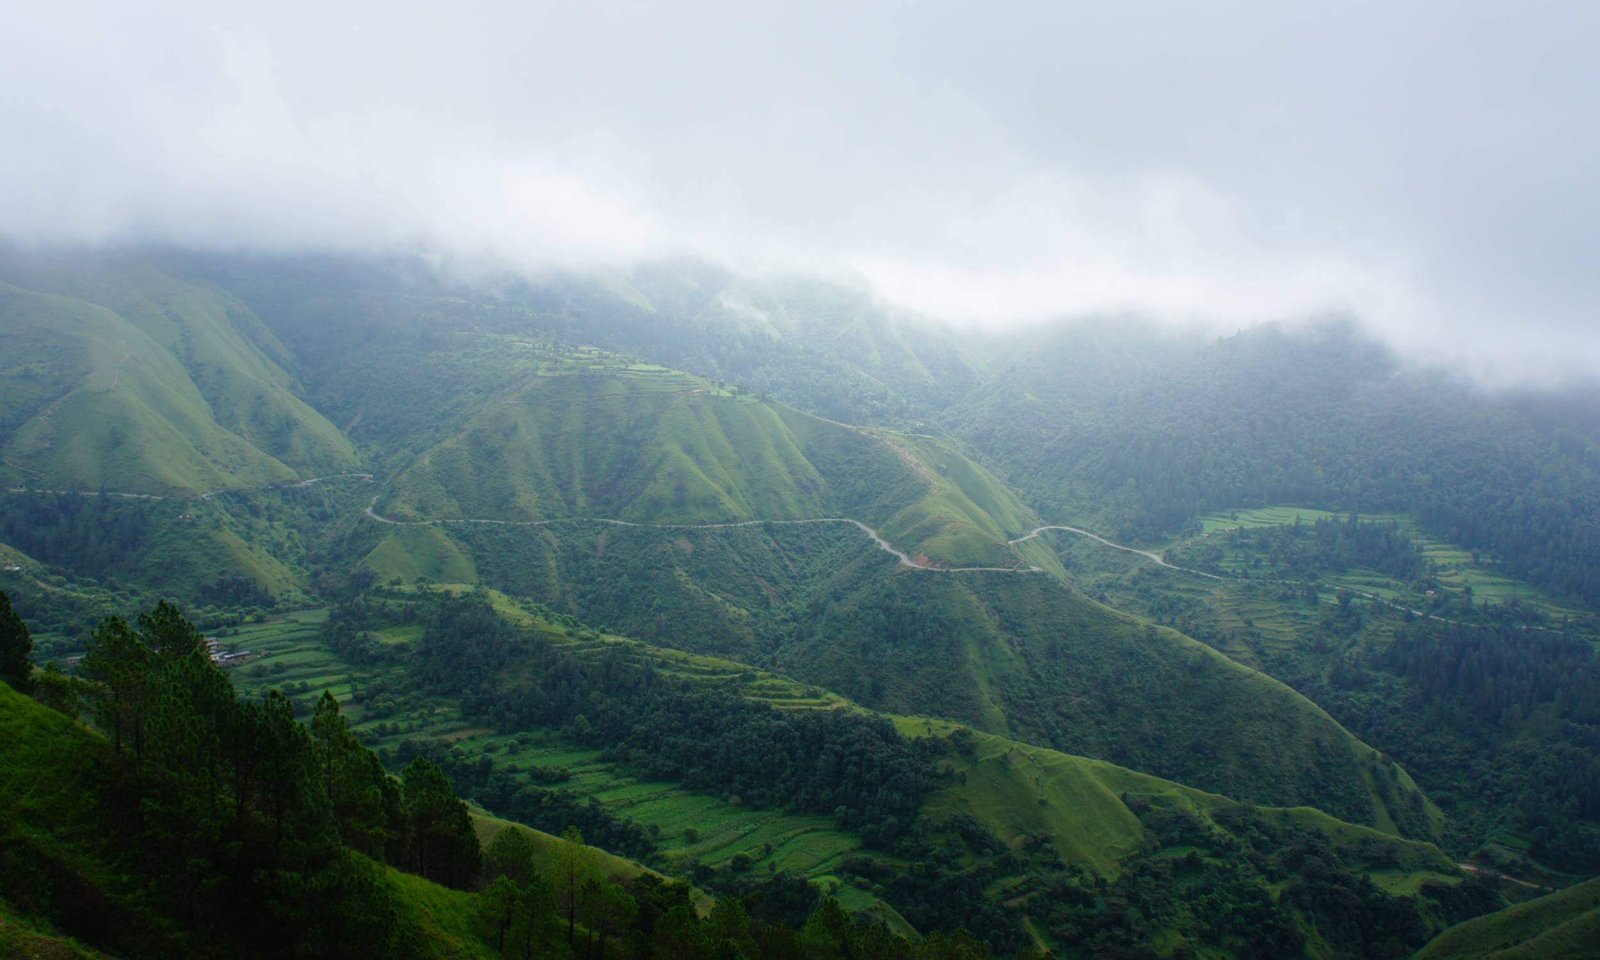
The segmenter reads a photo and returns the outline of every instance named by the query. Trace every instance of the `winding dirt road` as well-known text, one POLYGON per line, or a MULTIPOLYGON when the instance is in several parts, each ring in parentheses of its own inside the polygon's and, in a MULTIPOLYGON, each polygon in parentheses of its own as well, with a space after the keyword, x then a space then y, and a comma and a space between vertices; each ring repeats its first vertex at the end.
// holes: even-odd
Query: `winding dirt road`
POLYGON ((983 566, 943 567, 920 561, 892 545, 875 529, 860 521, 845 517, 830 517, 799 519, 764 519, 698 524, 650 524, 613 519, 576 517, 521 521, 471 518, 416 520, 398 520, 384 516, 376 511, 376 495, 364 510, 367 516, 381 523, 398 526, 420 526, 454 524, 472 524, 514 526, 547 526, 572 523, 590 523, 624 527, 669 530, 692 530, 719 529, 768 525, 848 524, 865 533, 878 548, 894 556, 902 567, 921 571, 947 573, 974 572, 1030 573, 1043 572, 1041 568, 1033 566, 1019 568, 983 566))
POLYGON ((1083 536, 1111 548, 1144 557, 1165 568, 1188 573, 1214 580, 1224 580, 1235 579, 1169 563, 1159 554, 1115 543, 1087 530, 1067 525, 1047 525, 1036 528, 1025 536, 1008 541, 1010 545, 1016 545, 1035 538, 1046 531, 1064 531, 1083 536))

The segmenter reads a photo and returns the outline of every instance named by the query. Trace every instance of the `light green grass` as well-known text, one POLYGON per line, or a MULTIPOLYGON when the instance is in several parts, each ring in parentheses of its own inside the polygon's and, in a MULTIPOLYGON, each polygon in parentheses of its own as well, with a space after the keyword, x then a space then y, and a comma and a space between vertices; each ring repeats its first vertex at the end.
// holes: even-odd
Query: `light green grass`
MULTIPOLYGON (((978 733, 972 756, 947 758, 947 769, 958 781, 939 790, 925 809, 935 819, 960 812, 974 816, 1003 841, 1015 847, 1028 837, 1047 836, 1062 859, 1104 875, 1115 875, 1124 859, 1145 849, 1146 835, 1137 815, 1126 804, 1124 797, 1159 798, 1207 818, 1216 811, 1244 806, 1234 800, 1108 763, 978 733)), ((1288 808, 1254 807, 1264 817, 1323 833, 1338 843, 1376 842, 1395 850, 1409 869, 1393 872, 1392 883, 1419 888, 1424 879, 1456 877, 1452 863, 1432 844, 1399 839, 1387 831, 1345 822, 1309 807, 1288 808)), ((945 735, 956 725, 928 718, 896 717, 896 724, 906 736, 945 735)))
MULTIPOLYGON (((703 378, 593 352, 545 353, 534 375, 469 416, 417 456, 384 490, 376 507, 384 516, 406 520, 480 519, 519 522, 600 517, 649 524, 708 524, 766 519, 792 520, 847 516, 880 528, 897 547, 937 565, 1026 567, 1006 541, 1028 529, 1035 519, 996 479, 960 454, 929 438, 854 429, 724 391, 703 378)), ((366 560, 384 578, 475 579, 455 525, 390 530, 366 560)), ((567 535, 569 527, 554 526, 528 535, 567 535)))
MULTIPOLYGON (((546 876, 556 876, 559 865, 559 845, 564 841, 551 834, 496 817, 480 808, 473 808, 472 813, 473 827, 483 848, 487 850, 501 831, 512 827, 526 831, 532 843, 535 869, 546 876)), ((585 844, 583 857, 586 866, 593 874, 605 877, 631 879, 646 874, 666 880, 672 879, 637 862, 585 844)), ((702 915, 708 914, 715 900, 710 894, 691 886, 691 898, 702 915)))
POLYGON ((156 494, 263 485, 295 478, 290 468, 216 422, 205 399, 179 361, 137 327, 108 309, 64 297, 33 293, 0 283, 0 336, 8 345, 10 376, 0 376, 0 394, 11 409, 28 411, 28 416, 4 443, 0 475, 8 484, 56 489, 109 489, 156 494), (36 370, 29 379, 49 381, 56 396, 26 387, 13 400, 9 395, 21 365, 36 370))

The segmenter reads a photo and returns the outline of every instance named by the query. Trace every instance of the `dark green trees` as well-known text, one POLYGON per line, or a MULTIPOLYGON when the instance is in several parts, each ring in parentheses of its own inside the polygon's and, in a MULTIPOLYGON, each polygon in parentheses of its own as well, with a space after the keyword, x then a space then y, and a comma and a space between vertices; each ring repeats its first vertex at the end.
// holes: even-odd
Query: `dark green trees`
POLYGON ((549 881, 536 870, 534 862, 535 850, 531 837, 525 830, 513 826, 502 830, 490 845, 483 875, 490 881, 480 895, 479 912, 486 939, 494 944, 502 957, 529 960, 537 955, 541 946, 561 936, 556 900, 549 881))
POLYGON ((401 774, 406 835, 405 866, 424 876, 449 886, 466 887, 477 877, 481 869, 481 852, 466 805, 457 797, 447 777, 434 762, 424 757, 417 757, 401 774))
POLYGON ((27 692, 31 686, 32 665, 29 656, 32 646, 31 636, 25 624, 13 610, 9 596, 4 591, 0 591, 0 681, 6 682, 19 691, 27 692))
POLYGON ((110 740, 113 769, 105 806, 113 827, 137 846, 136 869, 143 874, 152 901, 231 955, 279 955, 296 950, 321 955, 380 950, 394 934, 392 894, 375 881, 375 865, 358 855, 394 861, 452 886, 469 887, 479 875, 480 855, 466 809, 436 766, 424 760, 406 769, 403 787, 386 774, 376 756, 356 740, 331 695, 318 702, 309 728, 296 719, 294 704, 277 690, 257 702, 242 702, 206 648, 205 640, 174 606, 163 602, 132 625, 113 617, 97 626, 82 664, 91 715, 110 740))
POLYGON ((375 754, 362 745, 350 731, 337 700, 325 690, 317 705, 309 726, 318 774, 332 806, 342 839, 348 846, 377 859, 400 853, 405 827, 400 787, 386 772, 375 754))

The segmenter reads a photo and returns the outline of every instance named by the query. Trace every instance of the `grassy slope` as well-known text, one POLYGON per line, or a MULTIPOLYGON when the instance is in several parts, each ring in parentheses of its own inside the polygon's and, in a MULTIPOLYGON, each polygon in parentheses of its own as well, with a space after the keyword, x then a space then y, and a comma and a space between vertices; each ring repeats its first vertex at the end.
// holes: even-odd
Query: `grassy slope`
MULTIPOLYGON (((984 470, 927 438, 862 431, 722 391, 705 380, 661 368, 625 362, 593 351, 547 360, 537 374, 495 400, 485 403, 447 438, 429 448, 395 478, 380 500, 380 512, 398 519, 468 518, 523 521, 596 516, 658 525, 848 516, 878 527, 898 547, 939 565, 1024 565, 1005 541, 1025 530, 1034 518, 984 470)), ((395 576, 408 572, 391 550, 379 553, 373 565, 395 576)))
MULTIPOLYGON (((576 748, 543 731, 530 738, 477 726, 449 703, 432 702, 399 719, 403 731, 384 737, 351 696, 350 677, 366 688, 379 681, 364 668, 346 664, 321 645, 314 634, 314 614, 293 621, 245 628, 229 644, 270 654, 239 677, 245 687, 255 675, 274 685, 308 683, 307 698, 326 688, 342 699, 364 740, 392 746, 404 737, 438 738, 460 749, 469 760, 482 756, 496 765, 566 767, 573 778, 562 785, 598 799, 611 812, 660 828, 664 868, 674 872, 693 861, 721 867, 743 852, 758 875, 768 865, 801 873, 827 886, 838 883, 837 868, 846 856, 867 853, 858 837, 838 829, 828 817, 744 808, 667 783, 638 781, 591 749, 576 748), (692 826, 699 834, 691 840, 683 832, 692 826)), ((1143 849, 1146 833, 1123 799, 1125 795, 1167 798, 1203 815, 1241 805, 1235 800, 1114 765, 977 731, 973 756, 948 755, 944 764, 952 777, 930 800, 926 812, 937 818, 968 811, 1014 847, 1032 835, 1047 835, 1064 860, 1102 874, 1115 874, 1122 859, 1143 849)), ((786 677, 733 661, 649 645, 621 637, 589 634, 576 637, 533 617, 506 596, 491 594, 502 614, 567 646, 575 657, 597 657, 609 652, 652 661, 661 672, 699 683, 734 684, 743 695, 786 709, 861 709, 847 700, 786 677)), ((1374 880, 1413 892, 1423 878, 1457 876, 1449 860, 1430 844, 1408 841, 1304 807, 1262 809, 1263 814, 1322 831, 1342 843, 1371 839, 1397 851, 1397 872, 1374 880)), ((944 735, 959 726, 945 719, 902 716, 894 720, 907 736, 944 735)), ((845 885, 836 891, 852 908, 882 907, 865 891, 845 885)), ((402 628, 379 635, 388 642, 409 643, 415 636, 402 628)), ((482 821, 480 832, 492 831, 493 821, 482 821)))
POLYGON ((204 397, 178 361, 140 329, 107 309, 60 296, 37 294, 0 283, 0 333, 9 347, 0 380, 9 398, 14 384, 22 387, 6 405, 8 426, 0 474, 7 483, 69 489, 107 488, 148 493, 207 490, 281 482, 295 476, 289 468, 215 422, 204 397))
POLYGON ((620 369, 593 373, 577 364, 555 368, 499 402, 490 402, 454 436, 430 450, 398 477, 383 505, 398 516, 494 518, 520 520, 570 516, 599 516, 645 522, 699 522, 820 515, 822 482, 768 406, 724 396, 711 399, 709 384, 665 371, 620 369))
MULTIPOLYGON (((481 845, 487 850, 497 835, 508 827, 516 827, 527 832, 532 841, 535 870, 547 876, 557 876, 560 837, 499 818, 480 810, 473 810, 473 825, 481 845)), ((646 874, 667 880, 666 876, 637 862, 592 846, 585 845, 585 863, 589 869, 603 876, 629 879, 646 874)), ((713 903, 713 897, 696 889, 692 895, 697 908, 703 914, 708 913, 713 903)))
POLYGON ((83 945, 68 937, 57 935, 30 918, 23 916, 0 900, 0 955, 15 960, 99 960, 108 956, 83 945))
POLYGON ((1579 960, 1595 956, 1600 949, 1600 879, 1594 879, 1565 890, 1462 923, 1447 930, 1416 955, 1416 960, 1472 960, 1479 958, 1502 960, 1579 960))
MULTIPOLYGON (((977 733, 973 755, 947 758, 948 768, 959 775, 957 783, 944 786, 931 800, 926 812, 936 817, 966 812, 982 822, 1002 840, 1014 847, 1030 836, 1047 836, 1066 863, 1082 864, 1099 873, 1114 874, 1123 859, 1140 851, 1146 839, 1140 821, 1124 800, 1128 797, 1161 798, 1206 818, 1219 811, 1250 805, 1099 760, 1074 756, 988 734, 977 733)), ((1396 850, 1399 875, 1386 880, 1393 884, 1419 884, 1423 878, 1454 879, 1460 873, 1443 853, 1429 843, 1403 840, 1373 828, 1345 822, 1310 807, 1280 808, 1256 807, 1265 816, 1324 833, 1342 843, 1372 840, 1396 850)), ((896 717, 897 725, 908 737, 947 733, 959 725, 923 717, 896 717)))
POLYGON ((188 282, 147 263, 113 257, 65 270, 40 261, 0 264, 21 287, 61 294, 109 308, 139 328, 182 363, 221 426, 307 476, 353 468, 357 458, 352 444, 329 422, 299 397, 300 387, 286 370, 293 364, 288 351, 245 305, 212 286, 188 282))
POLYGON ((1353 821, 1419 836, 1433 836, 1439 815, 1400 768, 1392 768, 1302 695, 1172 630, 1152 626, 1089 600, 1049 577, 996 574, 904 575, 870 579, 847 566, 778 654, 786 670, 883 708, 903 712, 936 712, 1027 741, 1104 759, 1248 801, 1276 805, 1315 804, 1353 821), (885 618, 895 626, 887 632, 861 628, 885 618))

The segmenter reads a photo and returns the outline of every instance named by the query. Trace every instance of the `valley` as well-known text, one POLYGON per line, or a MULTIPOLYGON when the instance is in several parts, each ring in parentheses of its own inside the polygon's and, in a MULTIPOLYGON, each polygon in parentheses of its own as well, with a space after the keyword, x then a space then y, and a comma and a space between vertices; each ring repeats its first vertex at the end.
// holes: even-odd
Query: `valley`
POLYGON ((470 284, 414 264, 254 260, 164 251, 108 253, 90 265, 10 253, 0 259, 0 330, 15 349, 0 367, 0 585, 32 631, 34 662, 79 665, 99 622, 173 600, 225 653, 222 671, 246 703, 278 702, 312 723, 325 693, 384 770, 436 765, 475 818, 479 846, 521 823, 553 864, 569 826, 627 882, 679 883, 707 917, 715 904, 795 898, 794 927, 830 902, 862 929, 927 945, 970 934, 992 956, 1402 957, 1453 924, 1600 872, 1600 710, 1587 520, 1554 527, 1556 497, 1586 504, 1600 435, 1473 397, 1502 432, 1488 455, 1473 421, 1446 428, 1420 386, 1338 330, 1248 334, 1214 345, 1166 340, 1141 359, 1116 330, 982 343, 819 282, 763 284, 685 268, 470 284), (1405 408, 1396 437, 1443 430, 1477 459, 1439 442, 1420 477, 1383 468, 1349 437, 1405 408), (1523 521, 1507 527, 1484 498, 1521 483, 1523 521), (1373 383, 1409 402, 1368 410, 1354 385, 1373 383), (1189 390, 1196 423, 1175 424, 1166 390, 1189 390), (1305 427, 1338 408, 1330 434, 1305 427))

